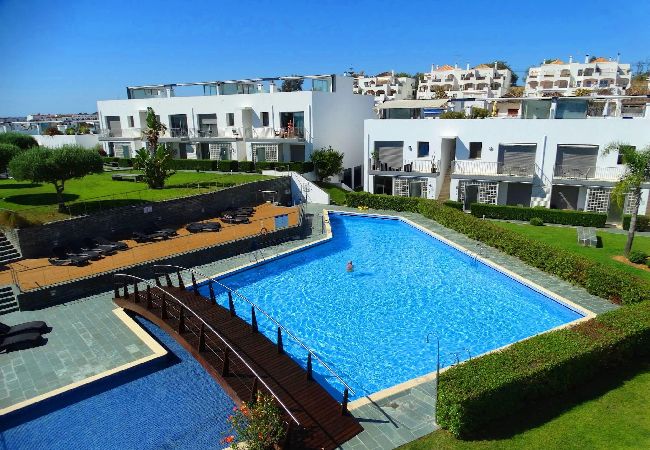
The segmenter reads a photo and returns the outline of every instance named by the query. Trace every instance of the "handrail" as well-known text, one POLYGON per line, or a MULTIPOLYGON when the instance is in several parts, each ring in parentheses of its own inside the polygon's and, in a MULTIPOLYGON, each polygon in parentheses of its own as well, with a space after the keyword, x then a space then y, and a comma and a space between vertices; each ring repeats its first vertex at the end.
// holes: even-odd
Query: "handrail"
POLYGON ((170 297, 191 313, 204 325, 217 336, 230 351, 234 353, 251 372, 263 385, 282 407, 285 411, 297 425, 301 425, 288 408, 279 398, 262 378, 230 344, 211 326, 190 308, 173 295, 155 284, 149 281, 133 275, 119 273, 114 275, 117 277, 129 277, 154 288, 158 289, 164 293, 165 295, 170 297))
POLYGON ((250 304, 254 308, 260 312, 288 335, 297 343, 310 354, 324 367, 347 389, 354 394, 357 393, 332 369, 311 349, 305 345, 302 341, 260 307, 242 294, 235 290, 234 290, 215 279, 202 273, 196 269, 173 265, 154 265, 154 267, 166 267, 190 271, 220 286, 250 304))

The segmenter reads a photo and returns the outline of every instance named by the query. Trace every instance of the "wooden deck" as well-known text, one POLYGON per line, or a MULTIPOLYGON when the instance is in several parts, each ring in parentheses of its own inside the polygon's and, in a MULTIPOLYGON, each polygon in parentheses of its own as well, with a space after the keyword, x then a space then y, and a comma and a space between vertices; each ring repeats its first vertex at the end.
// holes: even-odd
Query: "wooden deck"
MULTIPOLYGON (((255 332, 252 326, 229 311, 192 291, 168 285, 161 289, 177 298, 222 336, 248 363, 301 424, 293 423, 287 444, 289 448, 302 449, 334 449, 362 431, 361 425, 347 413, 342 413, 342 405, 315 381, 308 379, 306 371, 287 355, 278 351, 278 346, 259 332, 255 332)), ((261 390, 266 390, 261 383, 255 383, 255 377, 234 355, 227 357, 228 363, 224 364, 226 346, 204 327, 205 333, 201 333, 201 323, 192 313, 179 306, 177 302, 171 299, 162 300, 163 294, 161 290, 152 288, 148 296, 146 291, 134 292, 134 286, 130 284, 128 296, 121 288, 115 303, 152 321, 164 329, 186 348, 226 390, 233 397, 240 402, 251 400, 255 384, 261 390)), ((292 422, 287 413, 287 422, 292 422)))

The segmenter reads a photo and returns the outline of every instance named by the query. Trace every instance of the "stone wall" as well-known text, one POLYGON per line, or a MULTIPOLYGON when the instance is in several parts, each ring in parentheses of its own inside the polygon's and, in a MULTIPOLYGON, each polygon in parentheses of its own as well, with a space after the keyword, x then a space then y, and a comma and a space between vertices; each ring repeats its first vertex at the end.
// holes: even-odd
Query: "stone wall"
POLYGON ((88 215, 17 230, 17 243, 23 258, 52 257, 52 249, 57 246, 77 247, 85 237, 101 236, 116 240, 130 238, 134 231, 141 231, 154 224, 160 227, 179 227, 190 222, 203 220, 216 217, 223 211, 240 206, 253 206, 263 203, 261 191, 268 190, 277 191, 279 204, 291 205, 291 186, 289 177, 271 179, 253 182, 218 191, 161 202, 149 202, 102 211, 88 215))

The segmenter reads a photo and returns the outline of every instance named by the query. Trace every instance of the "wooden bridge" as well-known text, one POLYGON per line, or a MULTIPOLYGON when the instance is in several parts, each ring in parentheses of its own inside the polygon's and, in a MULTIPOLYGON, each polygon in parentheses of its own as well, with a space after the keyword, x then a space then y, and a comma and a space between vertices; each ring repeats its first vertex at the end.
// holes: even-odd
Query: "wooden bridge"
POLYGON ((116 275, 115 304, 144 317, 165 330, 190 352, 233 398, 241 403, 254 400, 258 391, 262 391, 274 397, 284 413, 287 426, 286 447, 298 449, 334 449, 362 431, 362 426, 347 412, 348 386, 336 375, 346 387, 340 404, 317 382, 312 379, 312 355, 320 361, 316 355, 301 343, 309 351, 306 371, 283 351, 283 327, 278 327, 277 344, 271 341, 258 331, 256 309, 266 314, 255 305, 251 307, 252 319, 250 324, 236 315, 232 292, 228 289, 229 309, 217 304, 213 286, 216 281, 208 280, 210 299, 199 294, 194 272, 191 273, 192 289, 186 289, 179 270, 176 274, 177 286, 173 285, 169 272, 157 275, 155 284, 130 275, 116 275))

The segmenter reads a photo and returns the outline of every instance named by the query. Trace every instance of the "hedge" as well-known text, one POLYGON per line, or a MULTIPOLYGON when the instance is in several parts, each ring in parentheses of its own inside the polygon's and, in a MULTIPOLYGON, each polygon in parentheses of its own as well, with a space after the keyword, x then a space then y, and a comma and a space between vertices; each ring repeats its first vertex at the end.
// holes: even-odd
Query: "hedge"
POLYGON ((602 264, 594 260, 524 236, 514 231, 505 229, 495 224, 467 214, 451 207, 447 207, 436 201, 417 198, 349 192, 346 197, 347 205, 352 207, 365 206, 376 209, 416 212, 439 223, 444 226, 466 235, 470 238, 484 243, 517 258, 534 267, 585 288, 590 293, 615 303, 631 304, 650 299, 650 283, 629 273, 602 264))
POLYGON ((503 350, 482 356, 451 368, 440 375, 437 417, 439 424, 457 436, 463 438, 477 436, 493 422, 515 415, 522 415, 535 408, 537 402, 551 400, 562 403, 563 396, 584 384, 602 376, 609 370, 618 370, 621 365, 632 363, 650 356, 650 302, 644 302, 636 305, 626 306, 601 315, 575 326, 539 335, 517 343, 503 350))
POLYGON ((463 203, 459 201, 447 200, 442 203, 446 206, 448 206, 462 211, 463 209, 463 203))
POLYGON ((546 223, 552 223, 576 226, 597 227, 604 227, 608 215, 601 213, 551 209, 541 207, 535 208, 512 206, 483 204, 475 203, 470 206, 472 215, 479 217, 483 217, 493 219, 518 220, 529 222, 531 218, 537 217, 541 219, 546 223))
MULTIPOLYGON (((650 231, 650 216, 646 216, 638 215, 636 225, 636 231, 650 231)), ((624 230, 629 230, 630 223, 631 219, 631 215, 625 215, 623 219, 623 226, 624 230)))
MULTIPOLYGON (((271 162, 259 162, 255 163, 248 161, 226 160, 186 159, 173 159, 170 166, 174 170, 188 170, 209 171, 232 172, 261 172, 263 170, 288 170, 295 171, 299 173, 305 173, 313 171, 313 162, 291 162, 287 163, 271 162)), ((127 158, 103 157, 103 162, 108 163, 117 162, 120 167, 132 167, 132 159, 127 158)))

